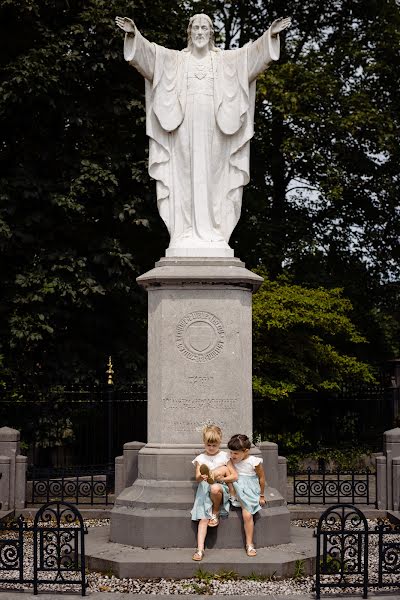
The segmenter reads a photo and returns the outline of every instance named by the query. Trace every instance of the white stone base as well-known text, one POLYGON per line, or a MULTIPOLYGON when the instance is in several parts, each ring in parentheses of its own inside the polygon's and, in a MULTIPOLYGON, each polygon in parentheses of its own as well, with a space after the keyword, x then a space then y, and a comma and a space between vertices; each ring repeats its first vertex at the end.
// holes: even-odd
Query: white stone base
POLYGON ((230 258, 234 257, 234 251, 229 247, 220 247, 216 246, 214 247, 206 247, 200 248, 190 247, 186 248, 180 247, 170 247, 166 249, 166 257, 183 257, 181 258, 190 257, 209 257, 216 258, 220 257, 225 258, 230 258))

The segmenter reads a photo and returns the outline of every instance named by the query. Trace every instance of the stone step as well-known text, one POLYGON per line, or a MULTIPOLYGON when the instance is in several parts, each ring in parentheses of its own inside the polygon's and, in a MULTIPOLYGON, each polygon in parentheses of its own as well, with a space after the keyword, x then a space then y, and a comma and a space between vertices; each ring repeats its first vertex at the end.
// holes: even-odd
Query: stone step
POLYGON ((387 515, 390 521, 395 524, 398 525, 400 525, 400 511, 387 511, 387 515))
POLYGON ((0 521, 7 519, 9 517, 13 517, 14 513, 14 511, 12 510, 0 510, 0 521))
POLYGON ((299 527, 290 527, 291 543, 257 549, 257 557, 247 557, 243 548, 221 549, 211 548, 206 550, 204 559, 200 562, 192 561, 191 557, 194 551, 187 548, 151 548, 147 549, 109 542, 109 527, 93 527, 85 538, 85 553, 89 570, 110 571, 120 578, 147 578, 162 577, 182 579, 192 577, 200 569, 213 573, 221 571, 234 571, 241 576, 253 574, 263 575, 292 576, 299 569, 306 574, 315 573, 316 540, 313 535, 313 530, 299 527))

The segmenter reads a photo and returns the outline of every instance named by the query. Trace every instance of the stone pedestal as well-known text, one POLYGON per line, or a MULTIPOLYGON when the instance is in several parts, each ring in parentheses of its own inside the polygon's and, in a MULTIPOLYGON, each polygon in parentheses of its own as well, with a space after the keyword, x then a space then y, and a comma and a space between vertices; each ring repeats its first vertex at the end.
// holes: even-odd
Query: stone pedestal
POLYGON ((377 484, 376 488, 377 494, 377 508, 398 511, 400 510, 400 428, 395 428, 384 433, 384 451, 383 455, 376 458, 377 478, 377 484))
POLYGON ((27 458, 19 454, 20 450, 20 431, 7 427, 0 427, 0 510, 9 510, 25 508, 27 458))
MULTIPOLYGON (((138 452, 137 479, 118 496, 111 517, 111 541, 137 546, 152 547, 195 547, 197 524, 190 521, 190 510, 193 504, 196 487, 192 459, 203 450, 201 429, 208 424, 218 424, 223 432, 223 444, 235 433, 252 434, 252 335, 251 314, 252 294, 262 284, 262 278, 247 270, 238 258, 162 258, 153 269, 137 279, 148 292, 148 444, 138 452)), ((279 492, 272 487, 267 490, 267 507, 261 511, 257 519, 255 541, 260 546, 289 542, 289 513, 279 492)), ((207 536, 208 542, 216 547, 238 547, 243 545, 242 522, 237 511, 233 511, 230 518, 207 536)), ((255 447, 253 453, 261 453, 255 447)))

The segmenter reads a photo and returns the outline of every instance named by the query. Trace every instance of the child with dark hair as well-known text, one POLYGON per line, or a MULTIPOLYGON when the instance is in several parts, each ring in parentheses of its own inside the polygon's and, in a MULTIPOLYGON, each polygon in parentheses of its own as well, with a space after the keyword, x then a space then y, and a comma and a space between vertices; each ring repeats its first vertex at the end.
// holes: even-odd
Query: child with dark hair
POLYGON ((262 465, 263 459, 260 457, 250 455, 251 442, 247 436, 243 434, 234 434, 228 442, 228 448, 230 451, 230 457, 234 467, 238 475, 238 479, 232 483, 236 493, 236 497, 231 497, 231 502, 233 506, 241 505, 246 542, 246 552, 248 556, 253 557, 257 554, 253 541, 254 529, 254 520, 253 515, 258 512, 265 503, 264 489, 265 487, 265 473, 262 465))

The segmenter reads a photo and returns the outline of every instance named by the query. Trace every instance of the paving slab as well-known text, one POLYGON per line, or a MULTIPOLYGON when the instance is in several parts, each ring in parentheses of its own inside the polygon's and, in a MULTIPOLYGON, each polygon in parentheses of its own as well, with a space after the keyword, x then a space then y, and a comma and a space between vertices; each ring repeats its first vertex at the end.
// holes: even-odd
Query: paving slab
MULTIPOLYGON (((171 595, 159 594, 145 594, 101 592, 88 592, 86 596, 92 600, 136 600, 139 598, 145 600, 171 600, 171 595)), ((278 595, 271 594, 249 595, 212 595, 213 600, 243 600, 244 597, 248 600, 315 600, 315 593, 310 594, 278 595)), ((0 592, 0 600, 38 600, 42 595, 44 600, 77 600, 80 596, 76 594, 54 593, 40 593, 40 596, 35 596, 29 592, 0 592)), ((400 596, 399 592, 390 594, 368 594, 368 600, 399 600, 400 596)), ((321 598, 340 600, 348 600, 362 598, 361 594, 334 595, 330 594, 321 594, 321 598)), ((204 600, 205 595, 184 595, 189 600, 204 600)))
POLYGON ((223 570, 233 570, 241 576, 246 576, 252 573, 289 577, 294 573, 299 560, 303 561, 303 569, 306 574, 313 574, 315 570, 316 542, 311 529, 296 527, 291 527, 291 543, 257 549, 257 557, 248 557, 243 548, 225 549, 206 549, 205 556, 201 563, 193 561, 191 557, 194 551, 183 548, 151 548, 147 549, 109 542, 109 527, 95 527, 90 529, 85 541, 85 552, 88 566, 91 570, 110 571, 120 578, 148 578, 161 577, 181 579, 192 577, 200 569, 214 573, 223 570))

